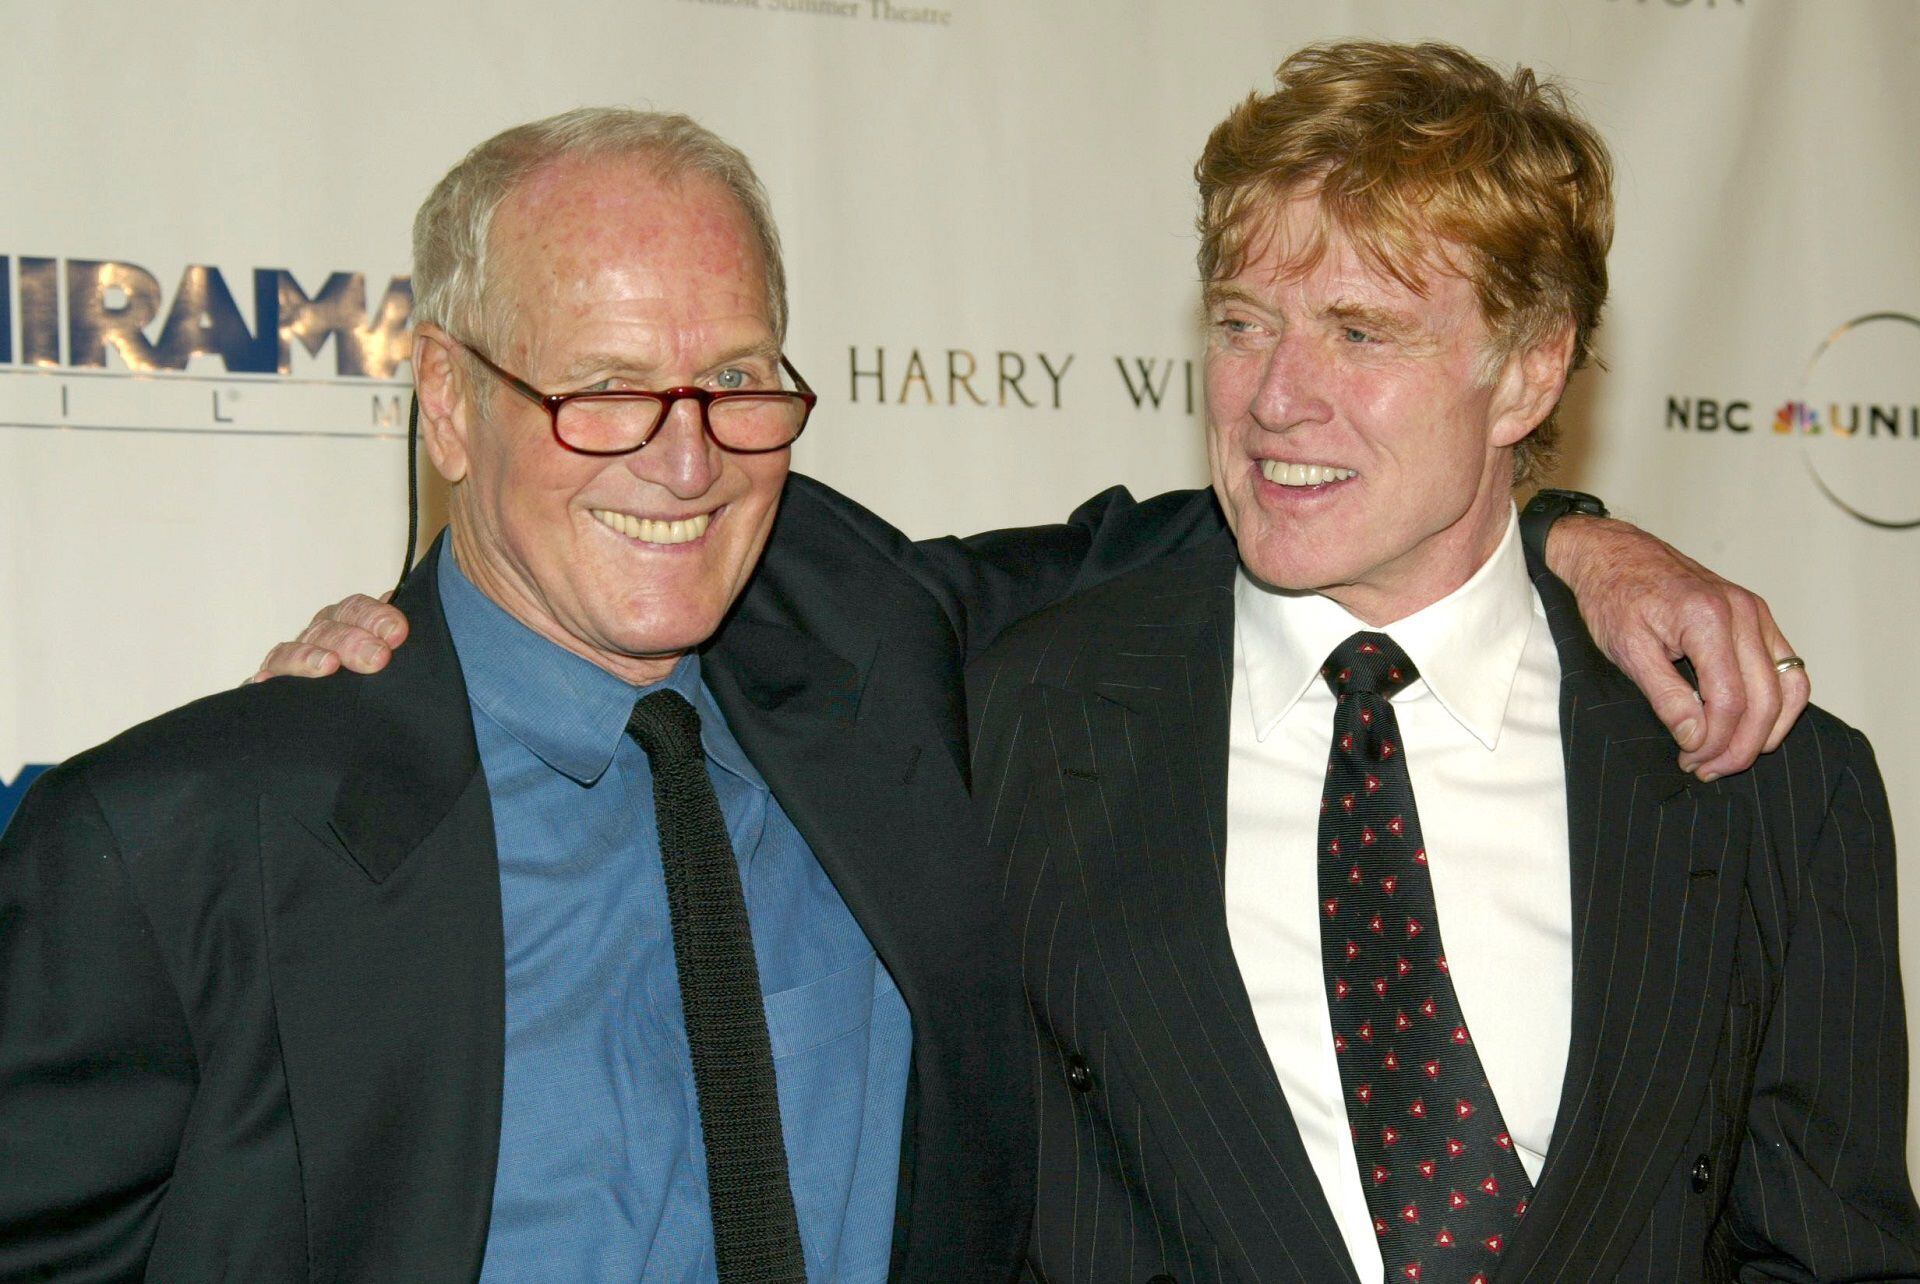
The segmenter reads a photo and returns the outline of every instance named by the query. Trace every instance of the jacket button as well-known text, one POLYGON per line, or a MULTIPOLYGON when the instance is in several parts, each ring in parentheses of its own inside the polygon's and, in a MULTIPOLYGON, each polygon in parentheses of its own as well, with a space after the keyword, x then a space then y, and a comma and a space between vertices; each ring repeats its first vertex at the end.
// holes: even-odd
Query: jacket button
POLYGON ((1150 1277, 1145 1284, 1178 1284, 1174 1276, 1166 1273, 1159 1273, 1150 1277))
POLYGON ((1086 1093, 1092 1089, 1094 1082, 1093 1072, 1084 1059, 1077 1054, 1068 1056, 1066 1070, 1067 1082, 1072 1090, 1078 1093, 1086 1093))
POLYGON ((1692 1191, 1697 1194, 1705 1191, 1711 1182, 1712 1170, 1708 1156, 1703 1154, 1697 1157, 1690 1174, 1690 1182, 1692 1191))

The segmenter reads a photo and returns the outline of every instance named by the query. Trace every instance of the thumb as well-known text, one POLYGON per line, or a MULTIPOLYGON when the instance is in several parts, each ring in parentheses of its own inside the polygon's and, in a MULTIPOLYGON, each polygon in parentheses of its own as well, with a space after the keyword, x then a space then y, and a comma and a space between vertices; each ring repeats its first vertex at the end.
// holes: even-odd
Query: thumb
POLYGON ((1694 750, 1704 743, 1706 736, 1706 719, 1703 706, 1693 687, 1680 673, 1669 658, 1657 650, 1638 648, 1621 659, 1621 668, 1646 697, 1660 721, 1665 725, 1682 751, 1694 750))

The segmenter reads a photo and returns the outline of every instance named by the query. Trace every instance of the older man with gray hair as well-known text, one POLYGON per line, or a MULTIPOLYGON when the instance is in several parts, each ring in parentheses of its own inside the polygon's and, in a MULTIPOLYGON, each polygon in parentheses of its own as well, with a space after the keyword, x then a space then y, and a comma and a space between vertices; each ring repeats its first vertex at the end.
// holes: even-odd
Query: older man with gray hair
MULTIPOLYGON (((1019 1022, 1016 981, 990 924, 997 900, 973 848, 956 735, 921 692, 951 685, 955 615, 893 570, 850 505, 787 472, 814 397, 782 351, 785 303, 776 232, 746 158, 685 117, 593 109, 509 130, 479 147, 438 184, 416 219, 416 379, 425 449, 452 488, 451 527, 400 593, 416 637, 380 675, 248 686, 172 713, 46 774, 0 844, 0 1278, 487 1280, 946 1280, 1011 1272, 1030 1203, 1030 1116, 1023 1069, 1004 1053, 1019 1022), (743 601, 778 512, 798 559, 771 558, 743 601)), ((1089 549, 1085 527, 1053 534, 1054 594, 1089 549)), ((1006 591, 1006 610, 1038 607, 1044 574, 1006 591)), ((996 584, 991 561, 967 560, 973 583, 996 584)))

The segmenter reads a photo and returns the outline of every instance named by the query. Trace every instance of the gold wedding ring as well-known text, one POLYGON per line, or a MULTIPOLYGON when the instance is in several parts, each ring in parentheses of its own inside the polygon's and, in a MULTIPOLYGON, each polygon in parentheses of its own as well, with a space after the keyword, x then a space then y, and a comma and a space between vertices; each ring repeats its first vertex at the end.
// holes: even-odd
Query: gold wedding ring
POLYGON ((1804 660, 1796 655, 1787 655, 1774 661, 1774 667, 1777 673, 1782 674, 1795 669, 1805 670, 1806 666, 1804 660))

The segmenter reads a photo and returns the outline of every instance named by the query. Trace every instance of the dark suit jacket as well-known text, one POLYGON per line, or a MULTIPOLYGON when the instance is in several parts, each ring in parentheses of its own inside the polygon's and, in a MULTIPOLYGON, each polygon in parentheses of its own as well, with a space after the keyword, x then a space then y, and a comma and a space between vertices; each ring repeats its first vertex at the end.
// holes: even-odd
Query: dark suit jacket
MULTIPOLYGON (((427 1281, 473 1279, 486 1243, 502 1096, 504 977, 500 892, 487 786, 429 561, 400 595, 414 635, 381 674, 245 686, 175 711, 43 775, 0 840, 0 1279, 427 1281)), ((1173 496, 1136 507, 1115 491, 1086 506, 1071 525, 916 546, 820 484, 793 477, 761 570, 703 658, 703 673, 738 739, 809 843, 898 984, 913 1017, 913 1052, 893 1277, 916 1281, 1007 1279, 1016 1269, 1032 1201, 1031 1087, 1016 974, 1001 925, 999 889, 970 823, 961 683, 966 656, 1013 618, 1216 521, 1201 496, 1173 496)))
MULTIPOLYGON (((1497 1280, 1920 1278, 1920 1227, 1905 1170, 1906 1050, 1896 948, 1893 846, 1886 802, 1867 742, 1825 712, 1810 709, 1780 750, 1739 776, 1704 785, 1677 769, 1672 741, 1635 689, 1590 643, 1563 584, 1534 569, 1559 652, 1572 869, 1574 975, 1571 1050, 1547 1165, 1497 1280)), ((1230 947, 1223 895, 1235 552, 1227 538, 1095 588, 1012 629, 972 670, 976 780, 1005 877, 1036 1029, 1028 1047, 1041 1081, 1042 1145, 1031 1271, 1047 1281, 1338 1280, 1355 1276, 1263 1045, 1230 947)))

